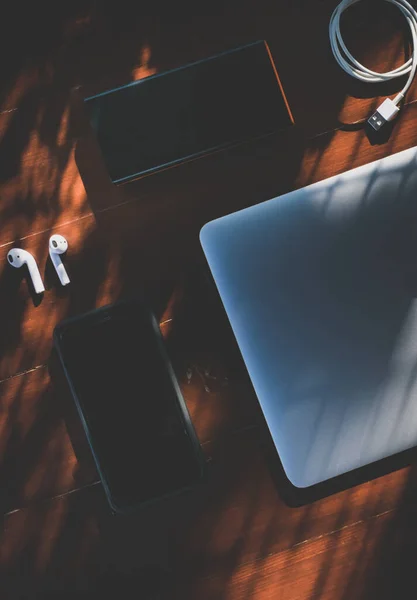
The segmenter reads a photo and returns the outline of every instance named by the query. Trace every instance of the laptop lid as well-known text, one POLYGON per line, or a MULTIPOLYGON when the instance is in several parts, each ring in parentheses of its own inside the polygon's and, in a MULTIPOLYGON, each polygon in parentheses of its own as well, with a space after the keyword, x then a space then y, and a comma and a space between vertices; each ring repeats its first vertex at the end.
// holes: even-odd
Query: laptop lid
POLYGON ((417 445, 417 149, 413 148, 389 157, 215 220, 205 225, 200 234, 201 243, 283 466, 290 481, 298 487, 308 487, 417 445))

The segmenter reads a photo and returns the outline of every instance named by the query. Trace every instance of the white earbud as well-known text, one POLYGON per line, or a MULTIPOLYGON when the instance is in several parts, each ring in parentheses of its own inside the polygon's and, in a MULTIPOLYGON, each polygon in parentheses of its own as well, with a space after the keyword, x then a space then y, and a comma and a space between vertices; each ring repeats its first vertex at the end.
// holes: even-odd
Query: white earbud
POLYGON ((36 294, 40 294, 45 291, 44 285, 35 259, 32 254, 25 250, 18 248, 14 248, 8 252, 7 256, 9 264, 15 268, 19 268, 26 263, 36 294))
POLYGON ((70 280, 63 264, 60 257, 61 254, 65 253, 68 247, 68 242, 63 236, 58 234, 55 234, 50 237, 49 244, 49 254, 58 276, 61 283, 64 286, 70 283, 70 280))

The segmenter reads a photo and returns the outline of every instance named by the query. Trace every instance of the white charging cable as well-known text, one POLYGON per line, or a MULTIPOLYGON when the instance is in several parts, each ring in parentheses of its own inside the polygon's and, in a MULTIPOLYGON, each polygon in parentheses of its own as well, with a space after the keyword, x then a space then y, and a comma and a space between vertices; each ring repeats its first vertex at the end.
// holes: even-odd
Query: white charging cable
POLYGON ((345 45, 340 30, 340 19, 343 12, 348 8, 362 0, 342 0, 332 13, 329 25, 329 34, 331 47, 334 57, 342 69, 351 76, 365 82, 375 83, 387 81, 409 74, 406 84, 392 101, 389 97, 380 105, 375 113, 369 118, 368 122, 375 130, 379 130, 386 122, 392 120, 399 112, 398 104, 403 99, 411 84, 415 75, 417 67, 417 11, 405 0, 384 0, 399 8, 407 21, 411 32, 412 42, 412 55, 403 65, 385 73, 377 73, 367 68, 354 58, 345 45))

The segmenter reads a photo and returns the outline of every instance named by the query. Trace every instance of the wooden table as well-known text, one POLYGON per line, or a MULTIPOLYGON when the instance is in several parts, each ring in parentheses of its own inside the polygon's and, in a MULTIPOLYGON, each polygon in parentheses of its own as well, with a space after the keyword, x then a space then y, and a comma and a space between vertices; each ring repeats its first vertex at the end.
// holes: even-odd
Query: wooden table
MULTIPOLYGON (((282 500, 271 477, 258 437, 257 403, 199 247, 198 230, 208 220, 417 144, 417 81, 412 86, 400 116, 386 140, 372 145, 359 122, 369 116, 381 98, 400 90, 402 83, 367 87, 347 77, 333 61, 327 37, 328 20, 337 0, 262 0, 256 3, 225 3, 219 16, 182 16, 166 11, 151 17, 145 4, 78 2, 68 8, 13 5, 1 23, 0 172, 0 503, 4 521, 0 544, 0 598, 13 599, 96 597, 106 591, 121 598, 153 598, 161 586, 164 598, 229 600, 385 599, 413 597, 415 555, 417 548, 417 466, 413 465, 300 508, 290 508, 282 500), (51 379, 47 368, 53 327, 63 318, 115 300, 145 289, 157 314, 208 464, 207 480, 190 493, 158 503, 130 518, 114 518, 109 514, 97 476, 62 391, 51 379), (290 132, 202 159, 116 189, 111 185, 84 122, 74 88, 101 90, 256 40, 267 39, 297 124, 290 132), (35 254, 49 286, 40 304, 35 306, 25 281, 5 263, 8 249, 19 244, 35 254), (47 268, 48 239, 52 232, 62 233, 69 241, 67 264, 73 280, 67 290, 57 287, 47 268)), ((382 5, 375 19, 367 2, 346 16, 346 39, 356 55, 372 68, 386 70, 402 62, 404 27, 393 7, 382 5)))

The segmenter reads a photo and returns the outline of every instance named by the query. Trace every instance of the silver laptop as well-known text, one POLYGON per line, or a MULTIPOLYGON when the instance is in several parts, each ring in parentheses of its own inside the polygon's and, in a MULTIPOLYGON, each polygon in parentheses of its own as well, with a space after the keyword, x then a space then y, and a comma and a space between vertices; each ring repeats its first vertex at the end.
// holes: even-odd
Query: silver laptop
POLYGON ((288 478, 297 487, 307 487, 410 448, 417 444, 417 147, 215 220, 205 225, 200 235, 202 245, 277 450, 288 478))

